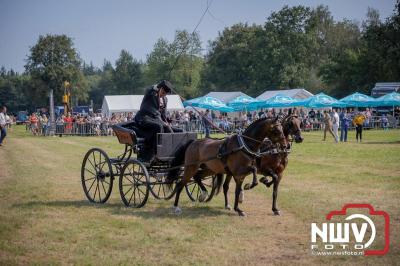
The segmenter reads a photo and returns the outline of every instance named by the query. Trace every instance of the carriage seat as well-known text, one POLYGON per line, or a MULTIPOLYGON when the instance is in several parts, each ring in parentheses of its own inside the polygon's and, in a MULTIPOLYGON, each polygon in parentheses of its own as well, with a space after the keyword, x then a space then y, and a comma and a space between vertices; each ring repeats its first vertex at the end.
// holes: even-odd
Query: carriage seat
POLYGON ((145 134, 143 130, 139 127, 137 125, 135 122, 129 122, 125 123, 121 123, 111 126, 114 131, 118 139, 121 144, 137 145, 141 146, 145 144, 145 134))

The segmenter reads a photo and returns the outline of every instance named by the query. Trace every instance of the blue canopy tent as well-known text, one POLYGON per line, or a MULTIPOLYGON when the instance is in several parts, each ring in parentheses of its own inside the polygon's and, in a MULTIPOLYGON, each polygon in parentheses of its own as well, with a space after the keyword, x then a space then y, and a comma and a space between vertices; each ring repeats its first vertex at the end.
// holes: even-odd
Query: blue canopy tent
POLYGON ((347 107, 372 107, 376 105, 375 99, 369 96, 357 92, 341 99, 340 102, 345 103, 347 107))
POLYGON ((262 104, 258 105, 262 108, 288 108, 298 106, 298 100, 286 95, 282 94, 278 94, 274 96, 262 102, 262 104))
POLYGON ((298 102, 297 104, 298 106, 302 106, 308 108, 325 108, 336 107, 340 107, 342 108, 347 106, 343 103, 334 98, 323 93, 318 93, 320 94, 315 95, 304 100, 298 102))
POLYGON ((387 94, 376 99, 375 98, 375 103, 374 103, 376 107, 379 106, 400 106, 400 94, 396 92, 391 92, 393 93, 387 94))
POLYGON ((246 95, 241 95, 228 102, 228 106, 233 108, 236 111, 248 111, 257 110, 262 102, 263 101, 258 100, 246 95))
POLYGON ((189 106, 207 109, 223 112, 234 112, 233 108, 228 106, 220 100, 213 97, 207 96, 202 96, 204 97, 200 97, 185 101, 183 103, 184 107, 189 106))

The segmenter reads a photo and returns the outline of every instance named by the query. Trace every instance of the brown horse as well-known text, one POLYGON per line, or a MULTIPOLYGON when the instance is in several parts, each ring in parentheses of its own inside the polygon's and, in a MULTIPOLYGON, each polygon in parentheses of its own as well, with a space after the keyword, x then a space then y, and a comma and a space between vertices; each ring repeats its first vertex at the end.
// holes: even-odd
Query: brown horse
MULTIPOLYGON (((172 167, 180 165, 184 163, 185 167, 183 176, 176 188, 176 196, 174 205, 175 213, 179 214, 182 210, 178 207, 179 199, 182 190, 192 177, 196 175, 200 170, 203 176, 208 176, 214 174, 221 174, 228 173, 233 176, 236 183, 235 202, 234 210, 241 216, 245 216, 245 214, 238 206, 238 197, 242 189, 242 184, 246 176, 250 173, 256 174, 256 168, 254 165, 255 158, 264 138, 268 137, 273 143, 279 143, 286 146, 286 140, 283 134, 283 129, 277 118, 268 119, 264 118, 257 120, 247 127, 242 135, 233 135, 222 140, 208 139, 197 140, 184 146, 176 152, 175 157, 172 163, 172 167)), ((171 181, 177 178, 179 170, 173 168, 168 175, 168 180, 171 181)))
MULTIPOLYGON (((268 153, 268 151, 271 151, 277 147, 269 139, 265 139, 260 149, 261 153, 266 152, 266 154, 256 159, 256 164, 258 172, 264 176, 259 180, 268 187, 273 183, 273 199, 272 210, 275 215, 280 215, 280 211, 277 208, 276 203, 278 191, 278 187, 283 175, 283 173, 288 163, 288 152, 290 149, 277 150, 276 152, 268 153), (273 181, 268 181, 267 176, 271 176, 273 181)), ((282 119, 282 126, 287 143, 290 143, 290 135, 296 143, 300 143, 304 140, 301 134, 301 122, 297 115, 292 115, 290 114, 282 119)), ((225 202, 225 209, 231 209, 228 203, 227 193, 229 189, 229 184, 232 177, 233 176, 227 175, 223 187, 225 202)), ((218 184, 217 194, 219 190, 222 182, 218 184)), ((247 183, 244 189, 251 187, 247 183)))

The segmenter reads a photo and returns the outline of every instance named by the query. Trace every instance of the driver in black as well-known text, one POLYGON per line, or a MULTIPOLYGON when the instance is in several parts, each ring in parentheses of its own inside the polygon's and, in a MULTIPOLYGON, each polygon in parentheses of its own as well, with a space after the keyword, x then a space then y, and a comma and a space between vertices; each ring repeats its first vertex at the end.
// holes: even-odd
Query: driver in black
POLYGON ((147 89, 146 91, 139 110, 135 117, 135 121, 146 133, 146 146, 149 148, 143 153, 144 157, 143 160, 146 161, 151 162, 154 158, 156 152, 157 138, 157 133, 169 132, 173 132, 173 131, 166 118, 165 111, 167 107, 167 99, 166 95, 171 92, 173 88, 172 84, 168 80, 164 80, 159 83, 147 89))

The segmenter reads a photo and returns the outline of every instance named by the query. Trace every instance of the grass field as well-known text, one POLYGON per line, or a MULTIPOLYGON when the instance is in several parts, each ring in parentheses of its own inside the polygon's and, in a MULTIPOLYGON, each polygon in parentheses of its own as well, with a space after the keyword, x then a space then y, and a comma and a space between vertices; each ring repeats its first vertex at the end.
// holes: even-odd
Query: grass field
MULTIPOLYGON (((172 201, 158 201, 151 196, 145 207, 138 209, 125 208, 120 199, 116 182, 110 200, 104 205, 90 204, 86 199, 80 183, 80 167, 84 155, 90 147, 100 147, 111 155, 119 154, 122 148, 115 137, 34 137, 24 131, 24 127, 14 127, 7 137, 5 143, 0 149, 0 265, 27 264, 71 264, 108 265, 112 264, 169 265, 213 265, 320 264, 395 265, 400 263, 400 130, 384 131, 365 131, 363 144, 355 143, 355 132, 350 132, 350 142, 335 144, 332 139, 322 143, 322 132, 302 133, 306 140, 301 144, 295 144, 279 192, 278 202, 282 215, 273 217, 271 209, 271 189, 260 185, 246 194, 242 208, 249 216, 241 218, 223 208, 223 195, 218 195, 209 203, 191 203, 184 193, 181 198, 182 215, 178 216, 171 214, 172 201), (388 212, 391 218, 391 244, 389 253, 384 256, 312 256, 310 249, 310 223, 315 222, 324 222, 326 214, 333 210, 340 210, 345 203, 371 203, 376 209, 388 212)), ((378 246, 384 240, 378 239, 378 246)))

